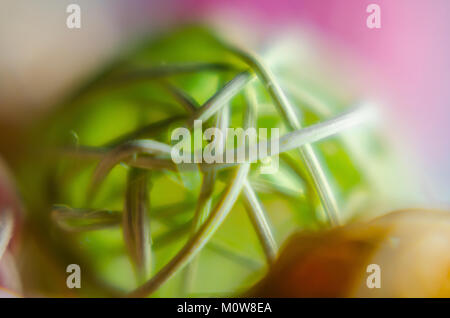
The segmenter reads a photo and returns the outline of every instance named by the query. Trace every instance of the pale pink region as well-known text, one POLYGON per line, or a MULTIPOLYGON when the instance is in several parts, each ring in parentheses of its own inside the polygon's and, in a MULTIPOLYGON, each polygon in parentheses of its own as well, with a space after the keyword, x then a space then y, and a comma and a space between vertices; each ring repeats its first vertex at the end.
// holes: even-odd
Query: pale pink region
POLYGON ((16 186, 13 180, 13 177, 8 168, 0 156, 0 214, 8 211, 12 211, 14 218, 14 228, 13 237, 10 243, 10 248, 16 244, 18 235, 19 227, 22 217, 21 212, 22 210, 21 205, 17 191, 16 186))
POLYGON ((428 113, 430 121, 438 125, 443 125, 448 111, 444 106, 441 98, 433 98, 437 94, 442 93, 443 85, 439 75, 444 75, 448 78, 448 65, 446 57, 450 51, 447 38, 450 22, 444 15, 449 12, 450 2, 443 0, 435 0, 431 6, 427 1, 415 0, 399 0, 395 1, 383 0, 374 1, 370 0, 330 0, 325 3, 320 1, 302 0, 273 1, 265 0, 188 0, 185 3, 186 15, 205 17, 234 10, 239 17, 245 16, 258 22, 263 31, 268 31, 288 25, 296 25, 321 31, 325 38, 330 38, 344 45, 376 68, 386 85, 391 87, 399 103, 398 108, 399 112, 408 111, 407 115, 413 124, 423 127, 425 134, 433 134, 422 122, 422 113, 428 113), (372 2, 380 5, 382 26, 379 30, 368 29, 366 25, 367 14, 366 9, 372 2), (427 112, 423 106, 426 101, 434 103, 432 112, 427 112), (446 69, 447 73, 438 71, 446 69))
POLYGON ((21 297, 17 294, 9 290, 5 289, 1 287, 0 288, 0 298, 19 298, 21 297))
MULTIPOLYGON (((216 16, 224 15, 238 20, 245 16, 244 22, 255 24, 258 31, 268 36, 275 34, 284 27, 289 26, 307 32, 312 31, 347 51, 367 65, 367 70, 373 70, 380 83, 381 91, 388 99, 389 111, 393 116, 391 125, 394 133, 402 136, 411 143, 424 167, 423 175, 428 175, 442 183, 443 187, 438 185, 433 191, 438 193, 440 188, 448 187, 450 151, 448 140, 450 133, 450 109, 449 105, 450 93, 448 86, 450 79, 450 43, 449 39, 450 21, 448 14, 450 10, 450 0, 425 1, 421 0, 330 0, 326 1, 306 0, 288 0, 284 1, 256 0, 186 0, 185 5, 185 16, 192 16, 214 21, 216 16), (367 5, 377 3, 381 9, 381 29, 370 29, 366 28, 367 5)), ((448 194, 443 193, 440 200, 448 201, 448 194)), ((362 66, 361 73, 365 71, 362 66)))
MULTIPOLYGON (((18 294, 21 290, 21 281, 19 272, 13 255, 19 242, 19 229, 18 225, 21 219, 20 212, 21 211, 20 204, 16 191, 12 176, 0 157, 0 216, 6 216, 4 213, 12 213, 13 219, 13 229, 12 236, 6 244, 6 249, 2 254, 0 260, 0 297, 19 297, 18 294)), ((0 221, 5 219, 0 217, 0 221)))

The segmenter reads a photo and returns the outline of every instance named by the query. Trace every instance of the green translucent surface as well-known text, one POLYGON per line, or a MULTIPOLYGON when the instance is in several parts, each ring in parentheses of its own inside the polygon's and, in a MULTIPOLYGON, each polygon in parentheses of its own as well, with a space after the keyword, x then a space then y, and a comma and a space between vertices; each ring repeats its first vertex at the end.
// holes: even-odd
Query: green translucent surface
MULTIPOLYGON (((62 271, 66 262, 80 263, 87 267, 92 274, 85 289, 80 289, 81 296, 105 295, 110 287, 120 294, 130 291, 140 284, 135 275, 133 265, 127 254, 120 227, 77 233, 66 233, 55 226, 50 217, 51 205, 62 204, 75 208, 123 210, 127 174, 130 168, 124 163, 115 166, 104 181, 92 202, 86 202, 87 190, 98 161, 57 155, 57 150, 65 147, 104 146, 141 127, 176 115, 187 116, 186 111, 162 85, 158 79, 135 81, 125 80, 111 84, 110 80, 132 71, 190 63, 229 63, 234 69, 225 71, 211 70, 165 76, 164 80, 183 91, 201 105, 239 72, 249 67, 227 49, 206 29, 190 26, 150 40, 135 49, 127 50, 117 63, 113 63, 74 95, 49 119, 39 129, 30 143, 31 155, 19 169, 22 189, 30 217, 41 229, 48 257, 57 259, 62 271)), ((184 271, 179 271, 150 296, 157 297, 235 295, 246 290, 264 274, 267 268, 261 244, 240 198, 210 241, 195 260, 197 266, 193 287, 189 291, 183 287, 184 271)), ((301 230, 317 230, 328 226, 318 196, 297 151, 290 151, 284 155, 290 164, 280 157, 280 171, 272 175, 260 175, 257 163, 251 165, 249 179, 265 209, 272 226, 277 245, 281 245, 291 232, 301 230)), ((189 237, 188 231, 181 231, 193 217, 202 182, 201 171, 177 172, 163 170, 151 172, 149 193, 150 201, 149 215, 152 240, 152 274, 157 273, 178 252, 189 237), (168 206, 176 204, 176 208, 158 217, 168 206)), ((377 133, 363 128, 357 135, 349 134, 345 143, 340 136, 330 138, 313 145, 338 203, 343 220, 351 218, 354 212, 347 208, 347 202, 356 195, 365 204, 382 199, 366 170, 354 161, 354 149, 370 157, 382 167, 389 165, 388 155, 379 145, 377 133)), ((251 83, 257 94, 257 127, 280 128, 280 136, 289 131, 273 104, 264 84, 257 80, 251 83)), ((329 113, 335 115, 345 109, 343 102, 328 92, 326 87, 319 88, 300 78, 297 83, 330 105, 329 113)), ((300 116, 303 127, 328 119, 308 107, 303 107, 302 100, 288 95, 300 116)), ((246 108, 246 99, 240 93, 230 103, 230 127, 242 127, 242 118, 246 108)), ((212 195, 212 207, 216 204, 222 192, 230 181, 233 169, 225 169, 218 172, 212 195)), ((170 135, 173 129, 185 123, 181 120, 145 137, 170 144, 170 135)), ((204 124, 204 129, 215 125, 215 116, 204 124)), ((295 81, 295 74, 287 74, 283 80, 295 81)), ((281 68, 277 75, 283 79, 283 72, 281 68)))

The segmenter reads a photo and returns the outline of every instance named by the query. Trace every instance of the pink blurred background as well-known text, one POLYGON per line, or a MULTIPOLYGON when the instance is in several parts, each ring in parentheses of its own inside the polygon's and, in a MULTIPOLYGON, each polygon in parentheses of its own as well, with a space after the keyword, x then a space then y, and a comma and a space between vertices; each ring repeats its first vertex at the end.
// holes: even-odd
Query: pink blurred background
MULTIPOLYGON (((169 26, 187 21, 205 21, 216 24, 227 22, 236 26, 241 22, 252 24, 259 33, 273 34, 287 27, 316 32, 325 40, 335 43, 367 65, 368 69, 376 70, 377 75, 390 98, 389 106, 393 112, 397 132, 412 146, 411 153, 419 163, 419 169, 423 177, 423 188, 433 196, 430 204, 448 207, 450 203, 450 150, 448 138, 450 134, 450 92, 448 88, 450 81, 450 0, 292 0, 179 0, 158 1, 150 0, 75 0, 71 1, 47 0, 33 2, 24 0, 2 1, 0 13, 0 68, 0 122, 3 128, 24 126, 42 115, 69 89, 94 68, 98 67, 122 45, 146 33, 156 32, 169 26), (69 31, 65 26, 66 8, 69 3, 78 3, 82 9, 82 29, 69 31), (366 24, 366 8, 371 2, 381 6, 381 29, 367 29, 366 24)), ((10 147, 7 141, 1 141, 0 151, 10 147)))
POLYGON ((398 132, 413 145, 412 153, 417 156, 422 173, 425 191, 432 194, 433 204, 448 206, 450 202, 450 51, 450 0, 321 0, 289 0, 281 1, 259 0, 188 0, 185 5, 201 17, 210 17, 222 14, 239 19, 249 19, 269 32, 273 32, 286 26, 310 29, 320 33, 324 38, 337 43, 365 62, 370 68, 375 69, 392 99, 390 104, 398 124, 398 132), (366 25, 366 7, 373 2, 381 7, 381 29, 368 29, 366 25))

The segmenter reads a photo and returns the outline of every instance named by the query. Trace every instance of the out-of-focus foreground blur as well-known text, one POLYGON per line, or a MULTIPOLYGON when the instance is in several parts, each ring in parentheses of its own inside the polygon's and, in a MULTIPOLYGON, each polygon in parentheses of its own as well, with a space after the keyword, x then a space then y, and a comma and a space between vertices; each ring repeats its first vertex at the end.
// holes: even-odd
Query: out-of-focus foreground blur
MULTIPOLYGON (((94 77, 101 85, 104 79, 97 75, 111 65, 114 72, 122 70, 118 58, 123 58, 133 66, 166 65, 175 62, 222 62, 239 65, 245 64, 214 46, 211 33, 222 41, 255 53, 272 69, 290 98, 305 112, 302 123, 310 125, 335 116, 357 104, 375 105, 380 119, 375 130, 356 130, 340 139, 329 139, 317 147, 329 169, 343 223, 362 222, 397 209, 450 210, 450 104, 450 39, 449 1, 443 0, 335 0, 325 1, 303 0, 231 0, 104 0, 44 1, 6 0, 0 6, 0 296, 117 296, 133 290, 145 282, 143 277, 136 278, 132 255, 129 260, 121 232, 116 228, 92 234, 66 234, 50 222, 52 205, 62 204, 81 209, 85 202, 84 191, 94 169, 89 165, 84 171, 78 163, 45 161, 33 151, 71 139, 72 144, 99 147, 128 134, 146 120, 153 122, 179 113, 167 106, 142 111, 136 100, 127 100, 135 92, 147 104, 159 92, 157 87, 146 91, 141 86, 125 91, 113 90, 91 102, 69 100, 94 77), (66 289, 65 264, 73 261, 86 263, 86 293, 66 289), (68 29, 66 7, 73 2, 81 7, 81 29, 68 29), (377 3, 381 9, 381 28, 371 30, 366 24, 368 4, 377 3), (200 47, 189 47, 190 41, 200 47)), ((262 180, 251 170, 252 182, 275 228, 277 245, 282 246, 280 264, 267 274, 263 250, 258 250, 258 234, 245 232, 253 227, 245 213, 249 203, 235 206, 207 250, 189 266, 152 295, 157 296, 204 296, 252 294, 267 296, 448 296, 448 256, 449 238, 442 234, 448 226, 448 214, 430 215, 431 225, 424 230, 423 242, 419 237, 390 264, 396 269, 386 273, 395 278, 409 260, 427 256, 423 243, 435 245, 429 252, 440 272, 432 277, 419 264, 386 288, 385 293, 368 293, 361 287, 317 291, 320 281, 309 291, 290 288, 276 292, 277 269, 292 252, 289 248, 297 239, 315 246, 319 256, 334 248, 344 253, 325 260, 348 269, 359 259, 351 253, 365 253, 362 246, 346 251, 347 228, 316 237, 325 226, 324 209, 316 196, 305 209, 310 189, 295 161, 287 156, 284 170, 274 177, 262 180), (423 281, 430 279, 430 284, 415 285, 406 292, 412 271, 423 281), (197 282, 186 288, 187 272, 198 265, 197 282), (212 281, 220 264, 223 268, 222 278, 212 281), (332 243, 334 235, 342 240, 342 244, 332 243), (433 238, 430 228, 441 231, 433 238), (275 183, 278 191, 266 190, 275 183), (295 233, 314 232, 311 236, 295 233), (299 210, 304 215, 292 217, 299 210), (298 173, 300 181, 291 176, 298 173)), ((205 192, 201 184, 207 178, 199 173, 186 175, 154 174, 150 202, 162 211, 170 204, 193 215, 197 202, 190 197, 205 192), (177 201, 177 191, 182 193, 182 200, 177 201)), ((231 78, 228 74, 208 74, 202 77, 174 79, 170 84, 180 87, 201 105, 231 78)), ((383 249, 377 250, 374 260, 388 267, 387 260, 393 258, 389 246, 411 241, 410 232, 416 231, 421 216, 413 213, 411 221, 402 215, 397 231, 383 238, 383 249)), ((104 199, 125 193, 125 167, 118 167, 107 181, 107 189, 89 209, 121 210, 125 201, 104 199)), ((254 86, 261 105, 257 123, 269 127, 285 127, 275 113, 268 109, 270 99, 260 82, 254 86)), ((154 251, 153 275, 166 265, 183 245, 170 241, 170 248, 154 251)), ((165 222, 155 221, 155 233, 161 233, 184 220, 185 215, 165 222)), ((235 178, 225 171, 215 182, 215 191, 227 187, 235 178)), ((371 231, 362 226, 354 236, 373 245, 371 231)), ((231 128, 242 108, 239 101, 231 105, 231 128)), ((325 269, 314 274, 324 279, 331 274, 325 269)), ((117 215, 108 215, 107 220, 117 226, 117 215)), ((213 191, 210 204, 214 204, 219 196, 213 191)), ((308 268, 308 256, 304 256, 302 268, 308 268)), ((359 267, 350 275, 362 275, 359 267)), ((43 156, 53 157, 55 153, 48 151, 43 156)))

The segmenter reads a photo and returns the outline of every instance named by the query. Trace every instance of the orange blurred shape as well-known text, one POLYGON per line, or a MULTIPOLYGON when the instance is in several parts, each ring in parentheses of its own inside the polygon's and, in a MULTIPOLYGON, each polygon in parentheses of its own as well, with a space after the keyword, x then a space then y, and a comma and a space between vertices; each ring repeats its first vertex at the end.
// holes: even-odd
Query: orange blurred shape
POLYGON ((267 275, 245 295, 252 297, 450 297, 450 213, 445 211, 411 210, 404 210, 391 213, 364 224, 353 224, 319 233, 301 233, 293 235, 281 251, 278 259, 267 275), (370 264, 379 265, 379 289, 369 283, 374 277, 370 264))

